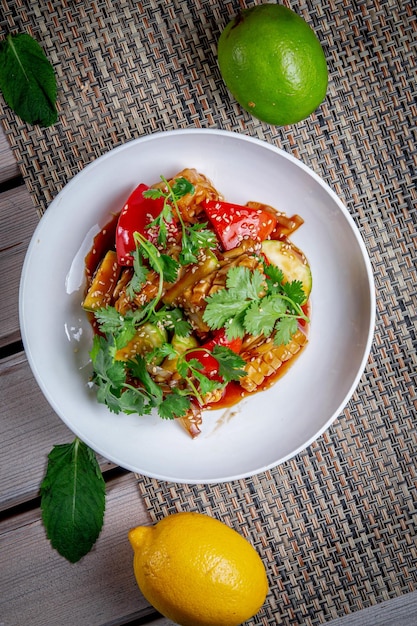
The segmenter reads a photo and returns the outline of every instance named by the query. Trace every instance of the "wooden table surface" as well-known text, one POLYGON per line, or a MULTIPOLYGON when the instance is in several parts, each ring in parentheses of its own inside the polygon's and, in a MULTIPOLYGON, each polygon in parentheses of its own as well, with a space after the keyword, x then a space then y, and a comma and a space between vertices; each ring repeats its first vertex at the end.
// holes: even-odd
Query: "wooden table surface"
POLYGON ((38 218, 2 129, 0 132, 0 388, 0 474, 1 478, 0 501, 0 626, 94 625, 143 624, 168 625, 170 621, 160 617, 143 597, 137 587, 132 570, 132 551, 127 538, 127 530, 135 525, 151 523, 137 489, 134 475, 115 467, 103 458, 99 459, 107 486, 107 504, 103 530, 92 552, 76 565, 70 564, 51 548, 42 524, 39 503, 39 486, 45 472, 47 455, 54 444, 71 442, 74 436, 56 415, 44 398, 31 373, 20 338, 18 314, 18 293, 21 269, 28 244, 38 222, 38 218))
MULTIPOLYGON (((0 413, 1 419, 0 448, 1 487, 0 494, 0 626, 96 625, 149 624, 164 626, 172 623, 155 612, 138 590, 132 571, 132 551, 127 539, 127 531, 132 526, 152 523, 139 496, 134 475, 114 466, 103 458, 99 459, 107 486, 107 506, 103 531, 91 553, 75 565, 70 564, 52 549, 45 535, 39 505, 39 486, 45 471, 47 455, 53 445, 73 441, 73 435, 49 407, 31 373, 20 338, 18 315, 18 295, 20 274, 26 250, 37 223, 38 218, 2 130, 0 130, 0 348, 0 413)), ((332 622, 332 626, 375 626, 384 624, 410 626, 417 623, 417 593, 410 594, 332 622)))

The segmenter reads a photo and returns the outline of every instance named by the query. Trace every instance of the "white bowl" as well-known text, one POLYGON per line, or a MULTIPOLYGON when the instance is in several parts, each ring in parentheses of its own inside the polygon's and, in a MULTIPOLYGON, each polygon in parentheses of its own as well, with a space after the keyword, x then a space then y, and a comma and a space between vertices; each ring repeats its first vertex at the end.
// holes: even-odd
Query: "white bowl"
POLYGON ((130 142, 103 155, 75 176, 51 203, 34 234, 25 259, 20 288, 20 321, 23 340, 29 362, 37 382, 54 410, 75 434, 98 453, 124 468, 155 478, 182 483, 218 483, 256 474, 281 463, 304 449, 325 431, 347 404, 362 375, 370 349, 374 330, 375 302, 372 270, 364 244, 348 211, 332 190, 310 169, 287 153, 259 140, 220 130, 187 129, 152 134, 130 142), (92 338, 91 328, 81 307, 84 285, 84 257, 91 247, 95 235, 120 208, 132 189, 141 181, 151 185, 163 175, 168 178, 186 167, 192 167, 207 175, 227 200, 241 203, 255 199, 290 214, 299 213, 306 222, 291 238, 307 255, 313 272, 312 317, 308 346, 284 376, 271 388, 246 399, 231 409, 205 412, 202 433, 193 441, 178 423, 162 420, 156 416, 115 415, 98 402, 89 382, 91 367, 89 356, 92 338))

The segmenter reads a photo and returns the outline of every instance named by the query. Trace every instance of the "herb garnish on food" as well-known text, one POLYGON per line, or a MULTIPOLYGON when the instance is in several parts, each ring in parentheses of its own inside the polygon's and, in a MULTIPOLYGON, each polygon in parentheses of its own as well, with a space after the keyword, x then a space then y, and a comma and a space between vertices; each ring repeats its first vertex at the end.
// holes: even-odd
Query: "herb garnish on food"
POLYGON ((0 44, 0 89, 8 106, 23 120, 31 124, 38 124, 45 127, 52 126, 57 120, 57 111, 56 107, 57 87, 54 70, 38 42, 25 32, 13 35, 9 34, 0 44))
MULTIPOLYGON (((281 249, 282 241, 269 241, 273 248, 265 251, 262 246, 274 227, 275 218, 266 210, 212 201, 209 218, 211 229, 203 219, 205 207, 200 205, 197 219, 187 219, 180 209, 180 201, 187 196, 186 204, 196 191, 194 185, 181 175, 169 182, 161 176, 162 183, 150 188, 142 184, 133 192, 133 200, 124 207, 141 207, 139 225, 132 228, 128 211, 122 210, 127 244, 119 252, 116 235, 115 250, 106 251, 111 260, 101 272, 105 257, 92 278, 83 306, 94 315, 97 331, 90 354, 93 368, 92 381, 96 387, 97 399, 115 413, 147 415, 154 411, 164 420, 182 419, 192 437, 199 433, 195 415, 210 404, 218 402, 228 384, 235 380, 245 390, 244 381, 251 378, 250 371, 260 367, 250 355, 255 354, 258 346, 267 344, 267 352, 279 351, 291 341, 298 347, 299 321, 309 322, 304 310, 312 286, 309 267, 294 256, 292 247, 281 249), (186 300, 194 295, 194 288, 202 304, 196 319, 186 300), (274 254, 287 265, 285 273, 268 257, 274 254), (116 298, 106 300, 104 295, 117 291, 122 302, 116 298), (230 246, 231 238, 220 236, 232 231, 236 245, 230 246), (122 297, 117 288, 118 280, 121 284, 122 297), (246 242, 248 231, 251 243, 246 242)), ((98 466, 92 451, 77 439, 73 444, 55 447, 49 457, 48 470, 41 488, 43 519, 53 546, 66 558, 75 561, 88 552, 100 532, 104 500, 93 501, 96 511, 84 516, 83 523, 77 527, 78 513, 88 509, 76 479, 80 462, 83 467, 84 494, 103 489, 97 478, 98 466), (55 531, 57 508, 66 509, 63 522, 58 525, 60 538, 55 531)))
POLYGON ((226 328, 226 333, 229 338, 242 337, 247 333, 255 336, 263 334, 267 338, 275 331, 274 340, 275 345, 288 343, 297 329, 299 319, 308 320, 300 305, 306 300, 301 281, 285 282, 283 273, 280 269, 269 265, 264 276, 259 270, 250 271, 247 267, 235 267, 230 269, 227 275, 226 288, 216 292, 207 298, 207 305, 203 317, 211 329, 226 328))
POLYGON ((149 228, 156 227, 158 230, 158 243, 164 245, 166 244, 168 232, 167 225, 173 221, 173 210, 180 223, 182 232, 181 251, 179 259, 181 264, 185 265, 198 262, 198 253, 203 249, 214 249, 216 246, 216 237, 212 230, 206 228, 207 224, 198 223, 185 225, 177 203, 181 198, 188 194, 194 195, 194 187, 191 182, 184 178, 177 178, 172 185, 162 176, 160 177, 167 190, 165 191, 160 188, 151 188, 143 193, 143 197, 153 199, 164 198, 164 204, 161 213, 149 224, 149 228))

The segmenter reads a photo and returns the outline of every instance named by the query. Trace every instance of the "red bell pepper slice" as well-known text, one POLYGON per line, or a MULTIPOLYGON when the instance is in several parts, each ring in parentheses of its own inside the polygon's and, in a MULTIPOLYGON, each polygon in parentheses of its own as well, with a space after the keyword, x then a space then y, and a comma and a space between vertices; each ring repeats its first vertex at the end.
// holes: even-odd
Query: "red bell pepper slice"
POLYGON ((202 366, 201 373, 212 380, 223 382, 223 378, 219 375, 219 363, 217 360, 211 353, 216 345, 224 346, 236 353, 239 354, 242 345, 242 341, 240 338, 228 339, 224 329, 220 329, 213 334, 213 338, 204 344, 197 350, 190 351, 186 356, 186 360, 195 359, 199 361, 202 366))
POLYGON ((116 228, 116 252, 119 265, 126 266, 133 266, 133 260, 132 253, 136 247, 133 233, 138 232, 147 238, 151 239, 149 231, 147 227, 151 221, 159 215, 162 210, 164 202, 163 198, 152 199, 143 197, 143 192, 150 188, 145 184, 141 183, 130 195, 119 216, 116 228))
POLYGON ((204 209, 224 249, 229 250, 239 246, 244 239, 251 239, 258 242, 265 240, 272 232, 276 225, 276 218, 266 210, 253 208, 217 200, 209 200, 205 202, 204 209))

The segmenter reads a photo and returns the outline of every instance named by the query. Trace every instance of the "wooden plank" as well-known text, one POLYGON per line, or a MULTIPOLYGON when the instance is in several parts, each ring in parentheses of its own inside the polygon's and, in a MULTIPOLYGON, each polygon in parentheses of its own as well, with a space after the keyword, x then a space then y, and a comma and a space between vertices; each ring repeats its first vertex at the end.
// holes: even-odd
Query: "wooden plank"
POLYGON ((338 618, 327 623, 327 626, 415 626, 417 623, 417 591, 412 592, 380 603, 374 606, 366 608, 351 614, 338 618))
MULTIPOLYGON (((24 353, 20 352, 0 361, 0 477, 0 511, 13 507, 37 497, 40 483, 46 468, 47 456, 53 445, 73 441, 74 435, 57 416, 43 396, 32 374, 24 353)), ((99 461, 102 471, 114 468, 113 464, 99 456, 99 461)))
POLYGON ((8 141, 3 128, 0 123, 0 184, 10 179, 12 179, 20 175, 19 169, 8 141))
POLYGON ((1 295, 0 304, 0 347, 17 341, 20 337, 18 314, 18 295, 21 271, 26 251, 33 233, 39 221, 31 199, 24 185, 0 194, 0 291, 1 295))
POLYGON ((151 523, 141 501, 133 474, 127 473, 108 484, 106 513, 103 530, 93 550, 76 564, 70 564, 52 549, 46 537, 38 509, 0 523, 0 536, 2 560, 0 571, 0 622, 9 626, 57 624, 76 624, 80 626, 113 626, 149 616, 150 621, 157 616, 137 587, 132 568, 133 553, 127 538, 129 528, 138 525, 151 523))

